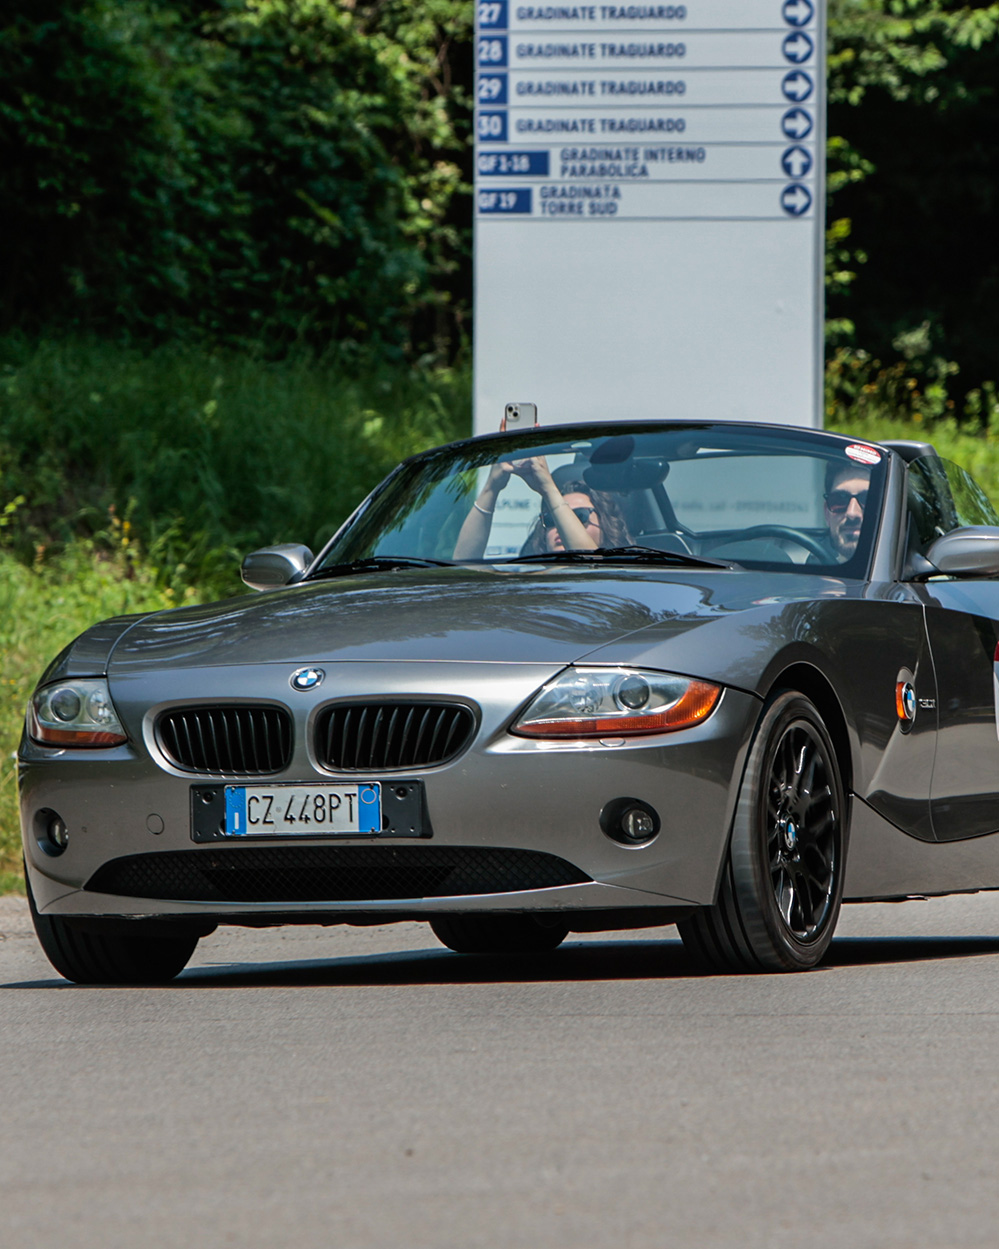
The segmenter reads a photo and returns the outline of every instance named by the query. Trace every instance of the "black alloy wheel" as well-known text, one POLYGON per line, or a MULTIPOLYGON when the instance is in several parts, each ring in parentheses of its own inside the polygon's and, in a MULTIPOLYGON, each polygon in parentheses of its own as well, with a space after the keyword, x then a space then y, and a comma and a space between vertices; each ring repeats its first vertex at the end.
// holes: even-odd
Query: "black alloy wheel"
POLYGON ((134 936, 96 921, 75 924, 71 918, 38 914, 26 870, 25 879, 31 915, 39 943, 55 970, 65 978, 79 984, 164 984, 174 979, 184 968, 193 954, 200 938, 179 927, 177 937, 145 936, 137 920, 134 936))
POLYGON ((813 727, 802 720, 786 727, 774 753, 766 793, 765 821, 770 877, 777 908, 788 931, 803 945, 814 941, 821 935, 832 906, 838 854, 837 819, 828 771, 829 765, 813 727))
POLYGON ((793 690, 775 694, 764 710, 746 765, 718 901, 677 925, 685 945, 698 961, 720 971, 790 971, 811 968, 821 960, 831 941, 841 905, 846 845, 846 800, 834 747, 818 711, 808 699, 793 690))

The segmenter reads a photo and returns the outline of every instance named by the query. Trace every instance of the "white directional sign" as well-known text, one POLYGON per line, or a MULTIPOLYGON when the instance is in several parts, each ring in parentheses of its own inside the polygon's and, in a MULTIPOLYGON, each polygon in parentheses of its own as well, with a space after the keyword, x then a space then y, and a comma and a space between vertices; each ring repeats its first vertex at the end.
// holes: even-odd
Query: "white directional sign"
POLYGON ((824 205, 824 0, 689 0, 685 3, 581 4, 478 0, 476 47, 475 260, 476 430, 495 429, 507 401, 535 401, 542 424, 578 419, 681 417, 821 424, 822 280, 824 205))

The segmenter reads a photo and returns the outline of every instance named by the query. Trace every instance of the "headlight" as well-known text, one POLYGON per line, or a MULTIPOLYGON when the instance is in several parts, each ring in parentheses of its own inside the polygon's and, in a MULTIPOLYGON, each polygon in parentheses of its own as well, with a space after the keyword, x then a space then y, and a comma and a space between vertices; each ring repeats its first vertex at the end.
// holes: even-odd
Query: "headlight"
POLYGON ((720 686, 701 680, 663 673, 620 668, 570 668, 545 686, 509 731, 517 735, 542 738, 623 736, 670 732, 697 724, 711 713, 721 694, 720 686))
POLYGON ((36 742, 51 746, 90 747, 108 747, 123 743, 127 737, 111 701, 106 680, 95 679, 75 679, 54 683, 35 692, 28 707, 28 734, 36 742))

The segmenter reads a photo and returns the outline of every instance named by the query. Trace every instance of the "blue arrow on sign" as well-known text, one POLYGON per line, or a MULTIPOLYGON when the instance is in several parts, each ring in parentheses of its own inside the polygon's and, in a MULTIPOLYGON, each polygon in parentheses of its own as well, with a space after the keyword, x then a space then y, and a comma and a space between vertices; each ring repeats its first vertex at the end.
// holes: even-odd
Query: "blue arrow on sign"
POLYGON ((810 207, 812 203, 811 193, 801 184, 791 184, 784 189, 781 195, 781 205, 785 212, 791 215, 798 216, 804 214, 810 207))
POLYGON ((806 148, 799 146, 794 146, 784 152, 781 159, 781 165, 786 175, 793 179, 799 179, 808 175, 811 170, 813 162, 811 154, 806 148))
POLYGON ((795 70, 788 73, 782 81, 782 90, 786 98, 800 103, 808 99, 812 92, 814 84, 812 78, 804 72, 799 70, 795 70))
POLYGON ((782 118, 781 127, 784 134, 790 139, 801 140, 810 135, 813 125, 812 118, 808 111, 800 108, 794 108, 787 111, 782 118))
POLYGON ((782 10, 784 20, 789 24, 796 27, 802 27, 808 24, 814 16, 814 9, 810 0, 785 0, 782 10))
POLYGON ((796 64, 804 63, 811 57, 814 51, 814 45, 812 39, 805 33, 798 31, 785 36, 782 45, 782 50, 786 59, 796 64))

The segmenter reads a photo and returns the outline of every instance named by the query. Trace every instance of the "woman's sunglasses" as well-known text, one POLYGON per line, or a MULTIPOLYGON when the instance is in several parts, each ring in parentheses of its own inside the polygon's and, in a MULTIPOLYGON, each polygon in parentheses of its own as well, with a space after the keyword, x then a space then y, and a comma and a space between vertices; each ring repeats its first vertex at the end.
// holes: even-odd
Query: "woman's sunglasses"
MULTIPOLYGON (((584 527, 590 523, 590 517, 598 514, 594 508, 590 507, 576 507, 570 509, 575 515, 584 527)), ((543 527, 546 529, 557 528, 556 521, 552 512, 542 508, 541 518, 543 527)))
POLYGON ((862 512, 866 507, 868 495, 867 490, 855 493, 840 489, 832 491, 825 495, 826 506, 831 513, 836 514, 845 513, 851 501, 855 499, 862 512))

